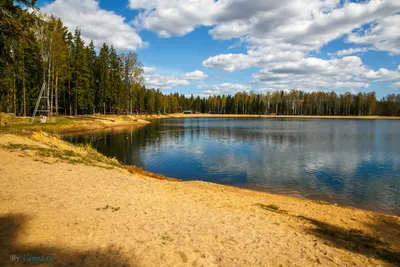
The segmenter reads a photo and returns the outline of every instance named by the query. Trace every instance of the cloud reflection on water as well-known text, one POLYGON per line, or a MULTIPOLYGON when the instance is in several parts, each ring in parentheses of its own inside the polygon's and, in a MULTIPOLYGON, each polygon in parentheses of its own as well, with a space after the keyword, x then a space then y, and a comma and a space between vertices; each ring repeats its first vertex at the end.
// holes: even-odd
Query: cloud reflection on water
POLYGON ((244 119, 195 119, 172 119, 156 121, 146 127, 105 134, 109 144, 100 142, 96 144, 98 149, 105 154, 114 156, 125 163, 141 166, 148 170, 183 179, 194 180, 203 180, 293 195, 306 198, 326 200, 341 204, 400 214, 400 142, 400 121, 368 120, 340 120, 244 119))

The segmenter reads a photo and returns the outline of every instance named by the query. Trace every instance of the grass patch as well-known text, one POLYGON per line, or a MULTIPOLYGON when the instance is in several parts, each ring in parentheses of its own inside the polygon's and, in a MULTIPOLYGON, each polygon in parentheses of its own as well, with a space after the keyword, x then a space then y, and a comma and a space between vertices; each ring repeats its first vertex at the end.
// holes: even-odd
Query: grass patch
MULTIPOLYGON (((108 169, 119 168, 128 170, 131 173, 141 175, 160 180, 177 181, 181 181, 181 180, 146 171, 136 166, 124 166, 116 159, 105 156, 100 153, 89 144, 83 144, 73 145, 65 141, 61 140, 57 134, 40 131, 32 131, 27 132, 27 140, 37 143, 39 145, 25 144, 17 143, 18 138, 12 139, 17 142, 4 145, 0 145, 0 147, 8 150, 25 152, 27 156, 36 156, 39 158, 34 158, 35 161, 40 161, 48 163, 64 162, 75 165, 76 164, 81 164, 108 169), (49 162, 45 160, 49 158, 57 159, 49 162)), ((65 123, 61 120, 60 124, 65 123)), ((21 134, 16 134, 17 136, 21 136, 21 134)))
POLYGON ((17 117, 7 114, 1 113, 2 117, 0 128, 0 133, 18 134, 19 135, 30 134, 36 131, 42 131, 50 133, 67 132, 75 132, 105 128, 104 122, 108 121, 112 122, 116 125, 121 122, 136 122, 138 119, 130 115, 102 115, 98 116, 94 115, 88 116, 63 116, 53 117, 52 121, 44 124, 40 124, 37 117, 32 125, 30 122, 30 117, 17 117))
POLYGON ((287 211, 285 210, 280 209, 279 206, 278 206, 274 204, 264 205, 266 204, 257 203, 256 206, 260 207, 262 209, 269 211, 283 214, 287 214, 287 211))
POLYGON ((333 204, 326 201, 320 200, 316 200, 318 201, 312 201, 315 203, 322 205, 331 205, 333 204))
POLYGON ((10 150, 18 150, 16 149, 26 150, 30 148, 29 146, 22 144, 11 144, 7 145, 3 145, 2 147, 10 150))
POLYGON ((77 151, 72 151, 73 148, 69 149, 60 149, 54 144, 48 143, 55 148, 46 148, 32 145, 20 144, 13 144, 3 145, 0 147, 13 151, 17 150, 25 152, 31 152, 35 155, 43 159, 48 158, 52 158, 59 159, 64 162, 71 164, 84 164, 90 166, 100 167, 108 169, 111 169, 115 167, 120 168, 123 166, 114 158, 109 158, 101 154, 91 147, 87 145, 76 146, 77 151))
POLYGON ((101 154, 96 150, 88 144, 84 145, 80 145, 77 147, 81 147, 87 154, 85 158, 85 160, 91 164, 98 162, 120 168, 122 166, 118 161, 118 160, 114 158, 110 158, 105 156, 101 154))
POLYGON ((360 229, 355 229, 353 228, 349 230, 350 233, 361 234, 365 233, 360 229))
POLYGON ((133 115, 124 115, 126 116, 121 116, 121 120, 123 121, 127 121, 129 122, 133 121, 137 121, 137 118, 133 117, 131 116, 133 115))

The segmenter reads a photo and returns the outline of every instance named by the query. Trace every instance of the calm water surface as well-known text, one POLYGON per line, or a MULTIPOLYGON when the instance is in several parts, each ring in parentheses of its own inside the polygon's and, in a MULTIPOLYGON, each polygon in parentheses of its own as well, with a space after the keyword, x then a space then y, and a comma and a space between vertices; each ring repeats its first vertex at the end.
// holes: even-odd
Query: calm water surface
POLYGON ((115 157, 124 164, 140 166, 149 171, 186 180, 201 180, 312 199, 324 200, 344 205, 375 210, 400 215, 400 121, 380 120, 349 120, 327 119, 316 120, 296 119, 231 118, 187 118, 156 120, 144 127, 123 128, 65 136, 67 140, 76 143, 91 142, 102 154, 115 157))

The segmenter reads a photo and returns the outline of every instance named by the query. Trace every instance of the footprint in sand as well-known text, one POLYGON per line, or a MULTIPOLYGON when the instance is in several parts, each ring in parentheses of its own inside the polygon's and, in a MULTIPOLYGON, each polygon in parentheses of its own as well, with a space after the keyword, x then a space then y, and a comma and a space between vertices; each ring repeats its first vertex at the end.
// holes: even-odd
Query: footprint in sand
POLYGON ((183 263, 184 263, 188 262, 188 258, 186 254, 185 253, 180 251, 176 251, 176 253, 178 253, 181 258, 183 263))

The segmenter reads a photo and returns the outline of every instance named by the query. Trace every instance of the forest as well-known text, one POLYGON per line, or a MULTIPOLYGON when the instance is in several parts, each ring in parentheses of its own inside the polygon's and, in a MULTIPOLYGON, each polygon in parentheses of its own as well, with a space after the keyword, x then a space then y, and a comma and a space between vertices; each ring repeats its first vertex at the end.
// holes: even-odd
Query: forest
POLYGON ((284 90, 264 93, 246 92, 239 92, 234 95, 217 95, 204 97, 174 93, 167 94, 156 88, 146 88, 142 64, 136 52, 118 53, 112 44, 103 44, 100 48, 96 48, 93 41, 86 45, 78 28, 72 34, 59 18, 43 15, 35 6, 36 0, 0 0, 0 112, 12 113, 17 116, 32 116, 42 85, 46 84, 50 100, 48 109, 55 115, 71 115, 99 113, 104 114, 132 114, 136 111, 154 114, 163 113, 175 113, 190 109, 194 112, 226 114, 266 114, 289 115, 348 115, 363 116, 367 115, 400 116, 400 94, 390 94, 378 100, 374 92, 353 94, 349 92, 344 94, 323 91, 315 92, 307 92, 296 90, 284 90))

